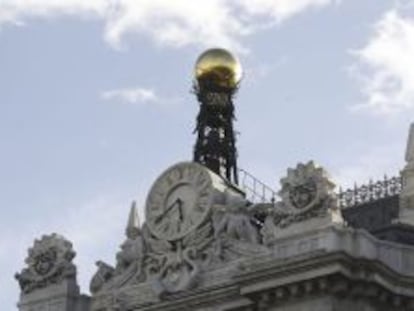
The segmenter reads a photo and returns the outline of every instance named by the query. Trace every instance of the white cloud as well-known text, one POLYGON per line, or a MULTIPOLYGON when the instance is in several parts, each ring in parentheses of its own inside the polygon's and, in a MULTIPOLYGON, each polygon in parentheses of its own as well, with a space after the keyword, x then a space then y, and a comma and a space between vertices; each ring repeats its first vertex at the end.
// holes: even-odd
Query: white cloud
POLYGON ((190 44, 199 44, 205 46, 217 45, 234 48, 242 49, 239 42, 240 38, 255 31, 259 28, 283 21, 301 12, 311 8, 320 8, 339 1, 337 0, 211 0, 207 1, 181 0, 68 0, 63 1, 53 0, 0 0, 0 26, 6 24, 22 24, 30 18, 47 18, 63 15, 80 16, 90 18, 98 18, 104 21, 105 25, 104 37, 112 46, 118 48, 122 46, 123 39, 126 35, 135 33, 148 35, 158 43, 176 46, 184 46, 190 44))
POLYGON ((397 9, 393 9, 385 14, 375 26, 373 36, 364 47, 359 50, 353 52, 358 59, 358 63, 352 71, 361 83, 362 91, 366 99, 365 103, 352 108, 357 110, 362 109, 379 114, 387 115, 413 108, 414 108, 414 17, 403 16, 397 9))
POLYGON ((12 23, 20 25, 23 25, 25 20, 32 17, 39 18, 44 18, 62 15, 98 16, 104 16, 109 7, 110 1, 96 0, 90 0, 86 1, 80 0, 67 0, 63 1, 49 0, 0 0, 0 25, 8 23, 12 23))
POLYGON ((253 0, 243 0, 234 2, 240 2, 244 10, 253 16, 258 15, 267 15, 271 16, 278 21, 282 21, 291 17, 296 14, 307 9, 320 7, 328 5, 332 3, 339 2, 338 0, 334 1, 330 0, 253 0))
POLYGON ((120 101, 133 104, 157 102, 159 99, 158 97, 152 89, 140 88, 121 88, 123 89, 118 89, 106 91, 101 94, 102 99, 109 100, 120 100, 120 101))

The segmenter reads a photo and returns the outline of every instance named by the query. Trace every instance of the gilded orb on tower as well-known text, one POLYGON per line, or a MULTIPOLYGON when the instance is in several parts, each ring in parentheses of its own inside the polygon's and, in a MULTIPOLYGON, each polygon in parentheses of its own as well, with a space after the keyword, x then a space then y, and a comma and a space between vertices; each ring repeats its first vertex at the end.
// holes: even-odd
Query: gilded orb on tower
POLYGON ((195 65, 195 77, 199 87, 203 87, 226 90, 235 90, 237 87, 242 77, 242 68, 238 59, 231 53, 227 50, 220 48, 212 48, 214 49, 209 49, 202 53, 198 58, 195 65))

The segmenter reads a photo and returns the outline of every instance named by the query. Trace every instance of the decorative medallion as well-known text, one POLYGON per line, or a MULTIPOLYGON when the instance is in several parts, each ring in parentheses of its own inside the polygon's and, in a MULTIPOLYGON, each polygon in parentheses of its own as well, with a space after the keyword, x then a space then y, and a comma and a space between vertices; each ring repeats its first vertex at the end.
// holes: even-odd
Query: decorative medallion
POLYGON ((312 160, 306 164, 299 163, 295 169, 289 168, 287 176, 281 179, 282 189, 278 192, 282 200, 274 204, 274 209, 268 211, 265 217, 261 231, 263 238, 263 242, 268 245, 272 243, 280 236, 281 230, 285 229, 293 224, 318 219, 314 224, 320 225, 324 220, 327 223, 344 223, 338 205, 338 200, 334 191, 335 185, 329 178, 325 170, 321 167, 316 166, 312 160))
POLYGON ((317 206, 328 197, 335 196, 334 192, 335 184, 331 182, 323 168, 315 166, 314 162, 311 161, 306 164, 299 163, 295 169, 288 169, 288 173, 287 177, 281 179, 282 188, 279 192, 280 197, 281 195, 283 205, 288 209, 289 213, 300 214, 310 210, 317 206))
POLYGON ((28 293, 35 289, 45 287, 51 284, 55 284, 60 282, 66 278, 75 277, 76 273, 76 269, 72 262, 73 258, 75 257, 75 253, 72 248, 72 244, 61 236, 54 234, 49 235, 45 235, 39 240, 35 240, 33 247, 29 249, 29 255, 25 261, 28 267, 23 269, 21 273, 16 274, 16 278, 19 282, 21 288, 23 292, 28 293))

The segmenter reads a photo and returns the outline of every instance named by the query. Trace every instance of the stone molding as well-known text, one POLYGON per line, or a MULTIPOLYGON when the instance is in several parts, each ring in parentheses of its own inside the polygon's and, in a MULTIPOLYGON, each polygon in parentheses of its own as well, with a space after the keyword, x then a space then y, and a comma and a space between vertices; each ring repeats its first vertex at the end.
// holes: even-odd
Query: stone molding
POLYGON ((287 262, 279 263, 278 267, 274 266, 270 274, 258 276, 253 273, 238 278, 241 287, 240 291, 242 296, 251 298, 258 310, 267 310, 271 306, 279 306, 283 311, 283 304, 309 297, 320 297, 339 296, 343 299, 348 298, 355 300, 371 300, 380 304, 388 310, 414 310, 414 284, 413 279, 405 279, 381 263, 363 259, 356 259, 342 252, 337 252, 329 254, 312 254, 307 258, 293 258, 287 262))

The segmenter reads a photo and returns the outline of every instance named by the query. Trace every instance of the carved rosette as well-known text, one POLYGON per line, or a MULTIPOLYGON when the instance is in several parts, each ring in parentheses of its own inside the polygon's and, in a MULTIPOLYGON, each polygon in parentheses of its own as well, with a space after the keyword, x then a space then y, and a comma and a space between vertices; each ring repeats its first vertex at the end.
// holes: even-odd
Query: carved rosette
POLYGON ((35 240, 33 247, 29 249, 28 254, 29 254, 25 261, 27 268, 24 268, 21 273, 17 273, 15 276, 19 283, 22 291, 27 294, 36 289, 46 287, 52 284, 57 284, 68 278, 76 278, 76 268, 72 261, 76 254, 72 248, 72 243, 61 236, 56 234, 52 234, 50 235, 45 235, 39 240, 35 240))

